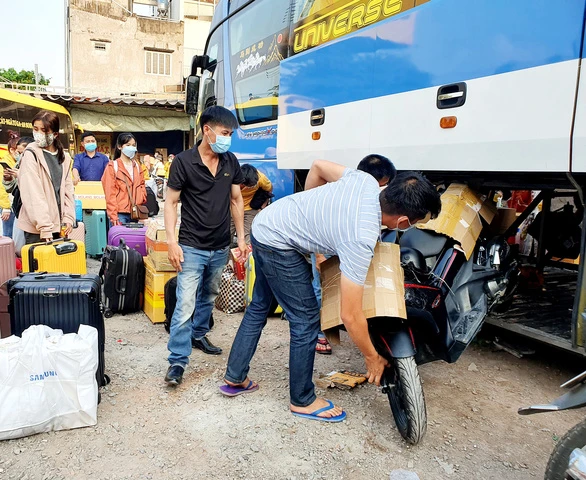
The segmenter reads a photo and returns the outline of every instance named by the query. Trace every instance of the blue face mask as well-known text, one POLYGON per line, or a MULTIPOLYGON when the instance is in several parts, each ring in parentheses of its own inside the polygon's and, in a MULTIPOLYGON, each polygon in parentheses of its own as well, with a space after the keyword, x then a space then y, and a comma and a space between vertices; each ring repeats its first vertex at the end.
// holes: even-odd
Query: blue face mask
POLYGON ((97 143, 93 142, 92 143, 88 143, 84 145, 85 150, 88 152, 94 152, 97 148, 97 143))
POLYGON ((208 135, 208 140, 210 144, 211 149, 216 153, 220 154, 225 153, 230 149, 231 145, 231 136, 223 136, 219 135, 214 131, 216 134, 216 142, 212 143, 208 135))
POLYGON ((124 146, 122 149, 122 154, 123 154, 130 159, 133 159, 137 151, 137 147, 133 146, 124 146))

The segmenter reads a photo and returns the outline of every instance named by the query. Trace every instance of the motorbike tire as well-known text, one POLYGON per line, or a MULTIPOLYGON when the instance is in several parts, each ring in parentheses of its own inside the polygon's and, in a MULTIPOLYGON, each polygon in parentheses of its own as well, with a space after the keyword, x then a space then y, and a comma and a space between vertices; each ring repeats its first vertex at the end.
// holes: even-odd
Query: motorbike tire
POLYGON ((392 370, 388 369, 386 373, 388 386, 387 393, 391 409, 398 429, 402 437, 410 444, 417 445, 425 435, 427 427, 427 415, 424 394, 418 370, 414 357, 393 358, 392 370))
POLYGON ((568 468, 570 455, 575 448, 583 448, 586 444, 586 420, 583 420, 567 432, 557 443, 551 455, 546 468, 544 480, 562 480, 566 478, 565 473, 568 468))

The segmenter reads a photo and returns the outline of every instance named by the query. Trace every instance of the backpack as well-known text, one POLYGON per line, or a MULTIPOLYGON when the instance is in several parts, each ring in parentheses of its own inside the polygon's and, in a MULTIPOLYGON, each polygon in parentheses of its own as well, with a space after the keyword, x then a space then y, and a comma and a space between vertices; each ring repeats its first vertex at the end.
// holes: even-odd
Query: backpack
POLYGON ((255 193, 253 197, 250 202, 250 207, 254 210, 260 210, 266 202, 271 200, 274 196, 272 193, 259 188, 255 193))
MULTIPOLYGON (((14 214, 16 218, 18 218, 20 211, 22 207, 22 201, 19 187, 17 182, 12 192, 13 198, 12 209, 14 214)), ((38 164, 38 158, 33 150, 29 150, 33 155, 38 164)))
POLYGON ((159 204, 156 196, 152 189, 150 187, 146 187, 147 196, 147 200, 146 205, 148 209, 149 213, 149 217, 152 217, 158 215, 159 211, 159 204))

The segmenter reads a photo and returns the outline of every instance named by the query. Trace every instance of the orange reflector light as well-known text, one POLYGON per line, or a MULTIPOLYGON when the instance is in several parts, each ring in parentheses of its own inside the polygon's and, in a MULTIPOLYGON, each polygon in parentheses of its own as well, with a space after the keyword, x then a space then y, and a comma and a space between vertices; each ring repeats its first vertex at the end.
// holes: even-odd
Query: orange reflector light
POLYGON ((319 140, 321 137, 321 132, 317 131, 312 133, 312 140, 319 140))
POLYGON ((442 117, 440 120, 440 127, 444 129, 454 128, 457 124, 457 117, 455 116, 449 116, 447 117, 442 117))

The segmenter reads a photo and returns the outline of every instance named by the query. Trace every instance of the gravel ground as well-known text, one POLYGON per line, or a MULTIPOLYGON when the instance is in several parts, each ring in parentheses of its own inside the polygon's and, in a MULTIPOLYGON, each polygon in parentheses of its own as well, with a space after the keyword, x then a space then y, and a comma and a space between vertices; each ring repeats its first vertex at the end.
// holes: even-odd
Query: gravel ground
MULTIPOLYGON (((269 320, 252 366, 251 377, 261 385, 257 393, 235 398, 224 398, 218 393, 230 346, 242 316, 215 313, 216 325, 209 338, 224 349, 224 355, 213 357, 194 350, 182 385, 174 390, 164 386, 167 335, 162 325, 154 325, 141 313, 107 319, 106 369, 113 382, 103 389, 97 427, 50 433, 0 443, 0 479, 28 480, 69 479, 194 479, 198 478, 323 479, 388 479, 392 470, 403 469, 417 473, 421 479, 540 479, 556 439, 583 417, 583 411, 527 417, 517 416, 518 407, 552 399, 560 393, 558 386, 581 367, 577 360, 572 367, 551 365, 547 355, 521 360, 478 344, 470 348, 456 364, 432 363, 420 368, 430 418, 427 436, 421 445, 411 448, 403 442, 394 425, 386 397, 374 386, 364 385, 350 391, 331 389, 318 391, 346 409, 349 418, 341 424, 323 424, 293 417, 288 411, 288 324, 277 318, 269 320)), ((316 356, 315 378, 338 369, 365 370, 358 351, 345 335, 331 356, 316 356)))

